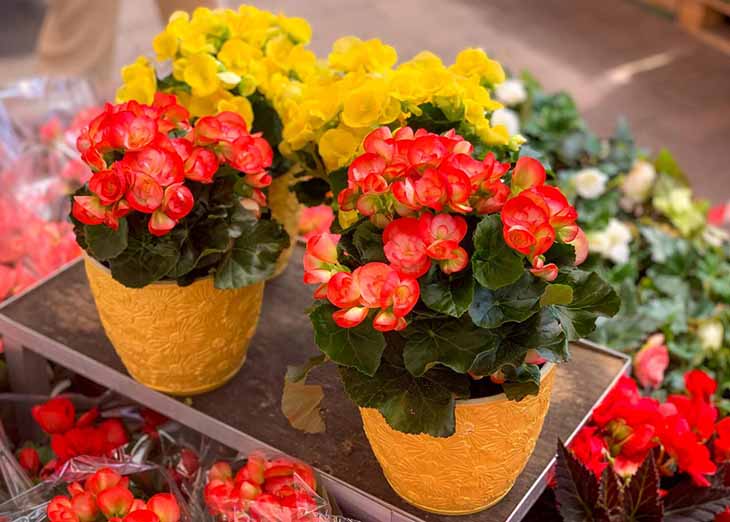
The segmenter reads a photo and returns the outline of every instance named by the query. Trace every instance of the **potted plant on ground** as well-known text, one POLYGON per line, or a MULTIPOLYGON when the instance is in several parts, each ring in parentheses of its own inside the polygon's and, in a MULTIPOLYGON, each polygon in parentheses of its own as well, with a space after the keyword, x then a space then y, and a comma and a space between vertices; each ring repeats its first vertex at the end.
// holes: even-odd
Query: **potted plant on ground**
POLYGON ((200 393, 222 385, 236 373, 245 360, 246 349, 256 327, 263 293, 263 283, 274 271, 280 252, 290 243, 284 230, 269 214, 263 189, 270 184, 271 146, 258 134, 250 134, 242 117, 229 111, 199 119, 192 127, 188 113, 171 94, 157 93, 151 106, 132 101, 109 106, 79 135, 78 146, 81 156, 93 172, 90 181, 73 196, 72 216, 78 243, 86 252, 86 270, 104 329, 132 377, 157 390, 180 395, 200 393))
MULTIPOLYGON (((242 4, 237 10, 198 8, 190 15, 181 11, 173 14, 164 30, 154 38, 153 46, 158 62, 157 69, 171 72, 158 76, 152 63, 144 56, 122 69, 123 84, 117 92, 117 102, 133 100, 150 104, 156 91, 175 94, 194 119, 227 111, 241 115, 254 132, 260 132, 273 148, 274 156, 270 172, 273 182, 266 189, 272 214, 285 228, 290 237, 296 237, 299 207, 296 196, 288 190, 300 166, 284 157, 278 148, 282 138, 281 105, 302 80, 313 74, 316 68, 316 55, 306 47, 311 38, 311 28, 306 20, 272 13, 242 4)), ((279 258, 276 273, 281 272, 287 265, 292 250, 286 249, 279 258)))
POLYGON ((366 136, 363 151, 347 168, 347 186, 336 195, 340 210, 357 214, 354 223, 334 234, 322 234, 309 239, 304 259, 305 282, 318 285, 310 315, 316 342, 323 354, 299 371, 290 371, 289 380, 302 379, 313 366, 332 360, 338 367, 347 394, 360 408, 365 432, 390 484, 403 499, 425 510, 446 514, 463 514, 481 511, 506 495, 526 463, 539 435, 556 375, 554 364, 569 359, 569 342, 592 332, 597 316, 612 316, 619 308, 619 297, 598 275, 577 268, 587 255, 587 240, 576 223, 577 213, 558 188, 547 185, 545 168, 535 159, 523 156, 514 164, 498 161, 493 153, 476 160, 473 146, 452 130, 439 134, 404 127, 393 132, 384 126, 366 136))

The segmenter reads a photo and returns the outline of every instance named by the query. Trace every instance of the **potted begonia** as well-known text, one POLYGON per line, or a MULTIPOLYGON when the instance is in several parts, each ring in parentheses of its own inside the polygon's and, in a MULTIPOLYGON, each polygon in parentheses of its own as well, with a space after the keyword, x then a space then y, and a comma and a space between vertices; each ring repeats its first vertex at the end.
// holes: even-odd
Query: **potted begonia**
POLYGON ((77 241, 86 252, 85 267, 105 331, 132 377, 159 391, 182 395, 200 393, 222 385, 237 372, 245 360, 247 346, 256 328, 265 280, 273 274, 279 254, 290 243, 281 225, 271 218, 263 191, 271 182, 272 149, 260 133, 251 134, 238 113, 224 112, 189 123, 189 115, 172 94, 156 93, 151 106, 132 101, 108 106, 81 134, 77 143, 82 158, 93 172, 89 181, 73 196, 72 214, 77 241))
MULTIPOLYGON (((173 14, 164 30, 154 38, 153 45, 157 60, 155 65, 143 56, 122 69, 123 84, 117 92, 117 101, 134 100, 150 104, 156 91, 178 95, 179 103, 188 109, 193 119, 228 111, 238 113, 254 132, 260 132, 273 148, 272 183, 266 189, 272 214, 285 228, 290 237, 296 237, 299 206, 296 197, 289 189, 295 174, 301 167, 285 158, 278 149, 282 139, 282 123, 279 114, 290 91, 297 91, 299 82, 316 71, 316 55, 306 47, 311 38, 311 28, 305 19, 278 15, 243 4, 237 10, 198 8, 190 15, 181 11, 173 14)), ((287 265, 292 250, 286 249, 280 257, 276 272, 281 272, 287 265)))
POLYGON ((473 145, 451 129, 441 134, 403 127, 393 131, 383 126, 365 137, 361 153, 348 165, 346 186, 336 194, 340 210, 357 214, 354 222, 336 234, 325 233, 309 238, 304 259, 304 282, 318 285, 309 315, 322 356, 309 362, 306 370, 329 360, 337 365, 346 393, 360 408, 365 432, 391 486, 405 500, 427 511, 448 514, 475 513, 497 502, 510 490, 534 448, 548 407, 557 364, 569 358, 569 342, 592 332, 598 316, 613 316, 620 306, 613 289, 596 274, 578 268, 587 255, 587 239, 576 223, 577 213, 558 188, 546 184, 546 170, 535 158, 521 157, 515 163, 499 161, 492 152, 477 160, 473 145))

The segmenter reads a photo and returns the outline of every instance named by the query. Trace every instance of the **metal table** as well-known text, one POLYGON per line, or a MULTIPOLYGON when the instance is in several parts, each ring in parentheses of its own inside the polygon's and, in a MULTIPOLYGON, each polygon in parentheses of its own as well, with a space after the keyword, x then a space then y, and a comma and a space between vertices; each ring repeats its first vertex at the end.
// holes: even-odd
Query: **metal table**
MULTIPOLYGON (((246 365, 232 381, 218 390, 186 400, 180 400, 146 388, 130 378, 103 331, 88 286, 82 263, 76 261, 0 307, 0 334, 4 336, 12 388, 20 392, 48 393, 46 360, 50 360, 163 414, 224 444, 241 451, 270 447, 307 461, 322 472, 325 484, 345 513, 364 522, 443 522, 454 518, 425 513, 404 502, 390 489, 367 443, 357 408, 346 398, 333 367, 322 369, 313 374, 312 381, 321 383, 325 389, 324 414, 329 426, 325 434, 304 434, 291 428, 280 410, 280 397, 286 365, 300 363, 317 352, 308 318, 302 311, 311 303, 311 289, 302 283, 301 250, 300 246, 288 271, 267 286, 259 328, 249 350, 246 365)), ((548 471, 553 461, 558 438, 568 441, 587 418, 594 407, 628 366, 629 360, 621 354, 582 341, 572 346, 573 361, 559 367, 550 410, 535 451, 512 491, 496 506, 479 514, 455 518, 461 522, 516 521, 523 517, 545 488, 548 471)))

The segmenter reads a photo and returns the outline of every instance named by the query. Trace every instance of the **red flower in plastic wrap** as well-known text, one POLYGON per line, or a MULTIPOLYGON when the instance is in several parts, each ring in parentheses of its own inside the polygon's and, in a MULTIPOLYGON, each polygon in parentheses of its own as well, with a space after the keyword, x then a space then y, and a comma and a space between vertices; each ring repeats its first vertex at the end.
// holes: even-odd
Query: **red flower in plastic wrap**
POLYGON ((37 476, 41 467, 41 463, 39 455, 35 448, 27 447, 20 450, 17 456, 18 462, 25 471, 32 477, 37 476))
POLYGON ((76 413, 73 404, 69 399, 59 397, 51 399, 42 405, 33 406, 32 410, 32 415, 43 431, 51 435, 68 431, 74 426, 76 413))
POLYGON ((52 499, 47 508, 49 522, 93 522, 99 520, 107 520, 111 522, 179 522, 181 515, 180 507, 176 498, 168 493, 155 494, 146 501, 135 498, 131 490, 128 478, 123 477, 110 468, 102 468, 89 477, 83 486, 78 481, 68 485, 68 496, 58 496, 52 499))

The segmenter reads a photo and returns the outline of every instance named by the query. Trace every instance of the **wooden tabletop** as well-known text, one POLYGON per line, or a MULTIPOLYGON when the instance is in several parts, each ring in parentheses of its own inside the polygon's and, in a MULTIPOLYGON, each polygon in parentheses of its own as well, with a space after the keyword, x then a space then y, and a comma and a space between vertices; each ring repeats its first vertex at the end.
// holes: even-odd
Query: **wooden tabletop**
POLYGON ((311 289, 302 283, 301 251, 296 251, 288 271, 267 285, 261 319, 244 367, 232 381, 218 390, 182 402, 148 389, 132 381, 103 332, 81 263, 77 263, 0 309, 0 331, 10 345, 20 345, 148 406, 223 443, 245 451, 265 444, 308 462, 327 474, 326 481, 345 512, 366 522, 459 520, 465 522, 519 520, 539 496, 545 484, 546 471, 554 455, 558 438, 569 439, 617 377, 626 368, 627 360, 617 354, 583 344, 572 345, 573 361, 559 367, 550 410, 534 454, 513 489, 501 503, 481 514, 456 518, 427 514, 405 503, 390 489, 366 441, 357 409, 345 396, 333 367, 313 372, 312 381, 320 383, 325 387, 324 415, 327 425, 327 433, 312 435, 299 432, 290 427, 280 410, 280 397, 286 365, 300 363, 317 353, 309 321, 304 312, 311 302, 311 289))

